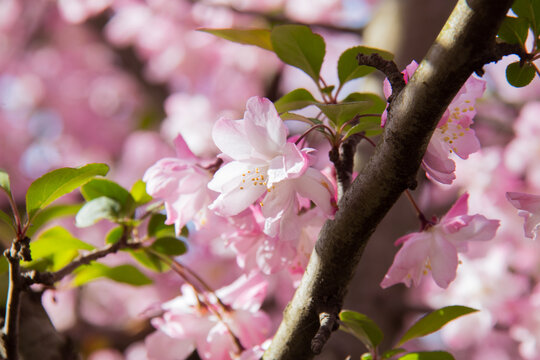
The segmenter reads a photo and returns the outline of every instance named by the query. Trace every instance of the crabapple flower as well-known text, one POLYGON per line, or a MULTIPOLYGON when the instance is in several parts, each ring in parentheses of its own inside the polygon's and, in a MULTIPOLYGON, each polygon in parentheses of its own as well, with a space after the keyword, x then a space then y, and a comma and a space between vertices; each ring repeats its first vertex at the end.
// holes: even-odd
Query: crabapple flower
POLYGON ((397 253, 393 263, 381 283, 381 287, 385 288, 403 281, 408 288, 412 284, 416 286, 420 283, 422 276, 427 274, 431 271, 435 283, 442 288, 446 288, 455 279, 458 263, 458 252, 463 253, 467 251, 469 241, 486 241, 493 238, 499 226, 499 220, 490 220, 479 214, 473 215, 467 215, 468 208, 467 203, 469 194, 465 193, 457 201, 444 217, 436 224, 427 228, 421 232, 405 235, 396 241, 396 245, 403 244, 402 248, 397 253))
POLYGON ((146 171, 142 179, 146 183, 147 191, 152 197, 164 200, 167 215, 166 224, 174 224, 177 234, 179 234, 183 226, 195 217, 204 218, 204 214, 206 207, 211 201, 212 195, 205 185, 210 181, 210 176, 208 172, 197 164, 198 159, 191 151, 180 135, 174 141, 177 153, 177 158, 165 158, 158 161, 146 171))
MULTIPOLYGON (((453 153, 463 159, 467 159, 469 155, 480 149, 480 144, 474 132, 470 127, 473 123, 473 119, 476 113, 475 105, 476 99, 482 96, 486 86, 485 81, 471 76, 454 98, 440 120, 428 145, 422 164, 428 178, 443 184, 451 184, 455 178, 455 162, 448 157, 453 153)), ((403 73, 406 84, 419 65, 414 61, 408 65, 403 73)), ((391 86, 386 78, 384 84, 384 92, 387 99, 391 94, 391 86)), ((381 117, 381 126, 385 125, 387 118, 386 110, 381 117)))
POLYGON ((279 221, 285 213, 298 206, 297 194, 310 199, 329 216, 333 215, 334 209, 332 202, 334 195, 330 181, 317 170, 311 168, 307 154, 311 149, 299 150, 295 144, 287 141, 287 130, 272 103, 267 98, 253 97, 248 100, 243 120, 218 119, 213 130, 213 140, 222 152, 221 158, 232 160, 218 171, 208 185, 210 189, 220 193, 217 199, 210 205, 211 209, 224 216, 236 215, 264 196, 260 203, 263 214, 268 220, 264 231, 271 236, 275 236, 279 229, 279 221))
MULTIPOLYGON (((196 347, 200 357, 205 360, 227 360, 232 358, 234 353, 239 355, 240 350, 253 348, 263 344, 270 334, 271 321, 267 314, 259 310, 266 294, 267 282, 259 272, 248 275, 243 275, 233 283, 214 292, 225 306, 219 305, 212 294, 197 294, 190 285, 182 285, 182 295, 168 302, 162 304, 161 308, 165 311, 162 317, 153 319, 152 323, 159 331, 176 340, 180 340, 183 345, 189 349, 196 347), (240 342, 242 349, 233 341, 233 335, 240 342)), ((155 352, 150 347, 149 352, 155 352)))
POLYGON ((525 219, 524 228, 524 232, 526 237, 536 240, 538 238, 538 234, 540 230, 540 196, 530 194, 515 192, 507 192, 506 196, 509 201, 518 210, 518 215, 525 219))

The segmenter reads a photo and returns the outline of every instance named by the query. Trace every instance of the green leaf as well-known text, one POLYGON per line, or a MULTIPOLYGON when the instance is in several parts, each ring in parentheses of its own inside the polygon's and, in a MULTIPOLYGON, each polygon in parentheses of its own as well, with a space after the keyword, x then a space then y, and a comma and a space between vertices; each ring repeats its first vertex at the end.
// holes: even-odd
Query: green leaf
POLYGON ((339 126, 345 122, 351 120, 356 114, 377 113, 383 113, 386 103, 376 95, 365 93, 353 93, 348 96, 339 104, 321 104, 319 103, 315 104, 332 122, 339 126))
POLYGON ((464 306, 448 306, 431 312, 424 316, 411 326, 399 341, 397 346, 400 346, 410 340, 430 334, 441 329, 444 325, 453 320, 464 315, 479 311, 478 310, 464 306))
POLYGON ((27 236, 31 237, 44 225, 48 222, 54 219, 61 218, 59 217, 74 216, 81 208, 83 204, 60 204, 58 205, 52 205, 48 207, 37 213, 34 217, 30 227, 27 232, 27 236))
POLYGON ((512 6, 512 10, 518 17, 526 20, 533 29, 536 36, 540 33, 540 2, 537 0, 515 0, 512 6))
POLYGON ((30 243, 30 249, 33 260, 30 262, 23 262, 24 266, 34 268, 41 266, 51 271, 56 271, 70 263, 73 259, 79 255, 79 250, 85 250, 90 251, 96 248, 95 247, 82 241, 75 237, 67 230, 60 226, 55 226, 42 232, 35 240, 30 243))
POLYGON ((102 197, 106 197, 114 200, 121 206, 118 212, 119 216, 131 216, 135 208, 135 200, 129 192, 121 186, 111 180, 103 179, 92 179, 81 187, 81 192, 84 198, 89 201, 102 197))
POLYGON ((106 236, 105 241, 108 244, 113 244, 119 241, 121 238, 124 232, 124 227, 122 226, 117 226, 109 231, 106 236))
POLYGON ((197 30, 201 31, 206 32, 227 40, 238 43, 257 46, 266 50, 273 51, 272 44, 270 38, 270 30, 264 29, 216 29, 202 28, 197 30))
POLYGON ((417 352, 409 353, 405 355, 398 358, 398 360, 454 360, 454 358, 450 353, 443 351, 431 351, 427 352, 417 352))
POLYGON ((180 240, 175 237, 162 237, 155 240, 150 247, 153 250, 159 253, 166 255, 173 256, 177 256, 186 253, 187 248, 184 242, 180 240))
POLYGON ((169 225, 165 224, 166 216, 162 214, 153 214, 150 219, 148 223, 147 229, 147 233, 149 237, 165 237, 170 236, 175 237, 175 230, 174 225, 169 225))
POLYGON ((508 65, 506 69, 506 76, 507 80, 512 86, 517 87, 522 87, 527 85, 534 79, 536 72, 534 66, 526 62, 523 67, 520 66, 520 62, 515 62, 508 65))
POLYGON ((373 349, 383 340, 383 334, 379 327, 369 318, 365 315, 357 312, 346 310, 342 310, 339 316, 344 326, 339 328, 345 331, 360 339, 369 350, 373 349))
POLYGON ((169 266, 164 262, 156 255, 151 252, 145 248, 135 250, 129 249, 128 251, 137 262, 149 269, 156 272, 163 272, 169 270, 169 266))
POLYGON ((102 219, 108 219, 112 221, 118 221, 121 205, 117 201, 107 197, 103 196, 95 199, 91 200, 84 205, 77 214, 75 218, 77 227, 87 227, 92 225, 102 219))
POLYGON ((130 191, 131 194, 136 203, 137 206, 143 205, 151 201, 152 197, 146 192, 146 184, 141 180, 137 180, 139 181, 135 182, 130 191))
POLYGON ((1 210, 0 211, 0 220, 4 222, 8 225, 13 229, 14 229, 14 225, 12 217, 5 212, 1 210))
POLYGON ((10 182, 8 173, 5 171, 1 169, 0 170, 0 188, 4 190, 8 195, 11 194, 10 182))
POLYGON ((503 22, 499 30, 498 34, 499 38, 509 43, 514 44, 519 44, 522 46, 524 46, 528 33, 528 27, 527 20, 520 18, 511 17, 507 16, 503 22))
POLYGON ((29 221, 31 221, 37 212, 45 207, 58 198, 74 190, 96 176, 101 175, 106 175, 109 169, 107 165, 103 164, 89 164, 79 168, 61 168, 47 173, 34 181, 30 186, 26 195, 26 207, 29 221))
POLYGON ((400 353, 406 352, 407 350, 403 348, 395 348, 397 349, 393 349, 386 351, 381 355, 382 359, 387 359, 391 358, 396 355, 400 353))
POLYGON ((134 266, 130 265, 122 265, 114 267, 110 267, 97 262, 92 262, 91 264, 80 267, 75 271, 75 277, 71 283, 75 286, 80 286, 93 280, 104 277, 114 281, 128 284, 136 286, 141 286, 151 284, 152 280, 150 279, 134 266))
POLYGON ((393 54, 383 50, 362 46, 355 46, 344 51, 341 55, 338 61, 338 77, 341 85, 342 85, 351 80, 368 75, 376 69, 365 65, 359 66, 356 58, 358 53, 360 53, 368 55, 374 53, 378 53, 383 58, 387 60, 393 60, 393 54))
POLYGON ((325 55, 325 43, 323 38, 319 35, 312 32, 307 26, 299 25, 281 25, 273 28, 271 32, 271 41, 274 51, 283 62, 298 68, 306 72, 318 85, 320 69, 325 55))
POLYGON ((292 91, 286 94, 279 99, 274 103, 276 110, 280 113, 287 112, 292 110, 296 110, 304 108, 317 102, 313 96, 308 90, 301 88, 292 91))
POLYGON ((363 355, 362 353, 360 360, 373 360, 373 355, 370 353, 364 353, 363 355))

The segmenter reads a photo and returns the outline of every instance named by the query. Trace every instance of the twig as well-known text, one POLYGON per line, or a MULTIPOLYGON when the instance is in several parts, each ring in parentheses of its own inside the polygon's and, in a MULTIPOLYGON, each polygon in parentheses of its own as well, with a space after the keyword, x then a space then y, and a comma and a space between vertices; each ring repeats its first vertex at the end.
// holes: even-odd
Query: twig
POLYGON ((333 164, 336 170, 338 187, 338 200, 339 200, 351 184, 354 162, 354 156, 356 152, 356 148, 362 137, 357 134, 353 134, 338 146, 333 146, 329 153, 329 157, 333 164))
POLYGON ((395 63, 390 60, 386 60, 376 53, 370 54, 368 55, 360 53, 357 56, 358 64, 373 67, 385 74, 392 88, 392 92, 391 96, 387 100, 389 104, 405 86, 406 84, 402 74, 395 63))
POLYGON ((25 280, 26 285, 37 284, 41 284, 49 286, 53 286, 57 282, 61 280, 66 276, 70 274, 77 268, 82 265, 86 265, 93 261, 97 260, 125 248, 137 248, 141 245, 139 242, 129 243, 127 241, 130 230, 130 227, 124 226, 123 234, 119 241, 113 244, 108 245, 103 248, 94 250, 84 255, 79 256, 70 263, 61 269, 55 272, 44 272, 30 271, 22 274, 25 280))
POLYGON ((319 312, 319 329, 314 337, 311 342, 311 349, 313 353, 317 355, 321 353, 323 347, 329 339, 332 332, 337 330, 339 327, 338 318, 339 320, 339 313, 341 310, 341 304, 338 299, 333 299, 327 303, 323 304, 322 311, 319 312))

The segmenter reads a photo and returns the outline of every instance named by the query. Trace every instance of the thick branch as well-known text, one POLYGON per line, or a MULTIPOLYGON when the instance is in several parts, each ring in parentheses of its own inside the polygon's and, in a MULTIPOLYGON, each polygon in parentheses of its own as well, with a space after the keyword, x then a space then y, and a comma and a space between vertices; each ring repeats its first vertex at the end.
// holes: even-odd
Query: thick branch
POLYGON ((327 299, 343 299, 350 281, 369 238, 379 223, 405 189, 415 186, 415 177, 430 138, 440 118, 458 91, 479 64, 478 57, 494 48, 496 33, 506 13, 512 4, 512 0, 460 0, 432 47, 405 88, 394 99, 382 140, 368 163, 339 202, 339 208, 334 220, 327 221, 323 227, 302 281, 291 302, 286 308, 283 320, 264 359, 311 359, 313 355, 310 345, 319 328, 318 309, 327 299))

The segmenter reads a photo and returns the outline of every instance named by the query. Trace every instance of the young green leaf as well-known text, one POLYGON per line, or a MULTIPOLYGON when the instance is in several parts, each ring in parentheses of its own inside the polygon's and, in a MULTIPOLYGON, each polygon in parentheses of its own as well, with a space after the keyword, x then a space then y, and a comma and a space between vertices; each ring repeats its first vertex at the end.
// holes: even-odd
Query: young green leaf
POLYGON ((107 197, 103 196, 89 201, 80 209, 75 218, 77 228, 78 227, 87 227, 92 225, 102 219, 108 219, 112 221, 117 221, 119 218, 121 206, 117 201, 107 197))
POLYGON ((383 334, 379 327, 369 318, 365 315, 357 312, 346 310, 342 310, 339 315, 340 319, 344 326, 339 328, 344 331, 348 332, 362 341, 366 347, 370 350, 374 349, 383 339, 383 334))
POLYGON ((1 169, 0 170, 0 188, 4 190, 8 195, 11 193, 10 182, 8 173, 1 169))
POLYGON ((454 358, 450 353, 443 351, 431 351, 427 352, 417 352, 409 353, 405 355, 398 358, 398 360, 454 360, 454 358))
POLYGON ((534 66, 526 62, 522 68, 519 62, 515 62, 508 65, 506 69, 506 76, 507 80, 512 86, 517 87, 522 87, 527 85, 535 78, 536 72, 534 66))
POLYGON ((119 241, 121 238, 124 232, 124 227, 122 226, 117 226, 112 229, 108 232, 106 236, 105 241, 107 244, 113 244, 119 241))
POLYGON ((448 306, 431 312, 420 319, 416 323, 412 325, 398 342, 397 346, 400 346, 410 340, 430 334, 441 329, 444 325, 453 320, 464 315, 479 311, 478 310, 464 306, 448 306))
POLYGON ((313 96, 308 90, 301 88, 292 91, 286 94, 279 99, 274 103, 276 110, 280 113, 287 112, 292 110, 296 110, 304 108, 317 102, 313 96))
POLYGON ((381 356, 382 359, 389 359, 395 356, 396 355, 407 351, 406 349, 402 348, 395 348, 397 349, 392 349, 384 352, 381 356))
POLYGON ((44 264, 48 270, 55 271, 60 269, 66 265, 79 255, 79 250, 85 250, 90 251, 96 248, 91 245, 86 243, 73 236, 68 230, 60 226, 55 226, 42 232, 35 240, 30 243, 30 249, 33 260, 30 262, 25 262, 24 266, 33 268, 38 264, 44 264))
POLYGON ((120 206, 118 213, 121 216, 131 216, 135 208, 135 200, 129 192, 121 186, 111 180, 103 179, 92 179, 81 187, 81 192, 84 198, 88 201, 96 199, 100 197, 106 197, 115 200, 120 206))
POLYGON ((136 203, 137 206, 143 205, 151 201, 152 197, 146 192, 146 184, 141 180, 139 180, 135 182, 130 191, 131 194, 136 203))
POLYGON ((83 204, 60 204, 58 205, 52 205, 40 211, 35 215, 29 228, 27 232, 27 236, 31 237, 44 225, 50 221, 57 218, 69 216, 74 216, 81 208, 83 204))
POLYGON ((109 169, 107 165, 103 164, 89 164, 79 168, 61 168, 47 173, 34 181, 30 186, 26 195, 26 208, 29 221, 31 221, 37 212, 45 207, 58 198, 74 190, 96 176, 101 175, 106 175, 109 169))
POLYGON ((362 46, 357 46, 345 50, 340 56, 337 67, 338 67, 338 77, 341 85, 342 85, 351 80, 368 75, 375 70, 375 68, 363 65, 359 66, 356 58, 358 53, 360 53, 368 55, 374 53, 378 53, 383 58, 387 60, 393 60, 393 54, 383 50, 362 46))
POLYGON ((104 277, 115 281, 136 286, 141 286, 151 284, 152 280, 150 279, 134 266, 130 265, 122 265, 114 267, 110 267, 97 262, 92 262, 91 264, 80 267, 75 271, 75 277, 72 282, 73 286, 80 286, 93 280, 104 277))
POLYGON ((157 213, 152 215, 149 220, 147 228, 147 232, 148 236, 153 237, 165 237, 170 236, 175 237, 175 229, 173 225, 169 225, 165 224, 166 216, 162 214, 157 213))
POLYGON ((270 30, 264 29, 218 29, 200 28, 199 31, 206 32, 227 40, 238 43, 257 46, 266 50, 273 51, 272 44, 270 38, 270 30))
POLYGON ((306 73, 318 84, 320 71, 325 54, 325 43, 323 38, 319 35, 312 32, 307 26, 299 25, 281 25, 273 28, 271 32, 271 41, 274 51, 283 62, 298 68, 302 70, 306 73))
POLYGON ((187 252, 187 248, 184 242, 180 240, 175 237, 162 237, 155 240, 150 247, 153 250, 157 252, 165 255, 174 256, 178 256, 187 252))
POLYGON ((145 248, 135 250, 129 249, 128 251, 137 262, 149 269, 156 272, 160 273, 169 270, 169 266, 164 262, 156 255, 150 251, 145 248))
POLYGON ((524 46, 528 33, 528 25, 526 20, 522 18, 518 18, 512 17, 507 16, 503 22, 501 26, 497 35, 506 42, 513 44, 519 44, 522 46, 524 46))

